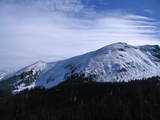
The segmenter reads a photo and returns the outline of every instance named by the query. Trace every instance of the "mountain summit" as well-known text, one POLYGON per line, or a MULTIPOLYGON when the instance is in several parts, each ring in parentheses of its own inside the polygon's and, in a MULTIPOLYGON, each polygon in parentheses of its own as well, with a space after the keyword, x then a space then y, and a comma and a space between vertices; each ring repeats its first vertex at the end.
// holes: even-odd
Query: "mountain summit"
MULTIPOLYGON (((25 81, 23 80, 18 78, 17 81, 13 80, 14 82, 8 82, 13 85, 14 83, 13 89, 15 91, 20 91, 24 89, 24 88, 28 88, 28 86, 33 85, 33 87, 38 86, 42 86, 46 88, 50 88, 59 84, 63 82, 72 76, 77 75, 82 75, 85 77, 91 77, 92 75, 92 81, 97 82, 123 82, 121 81, 127 82, 133 80, 139 80, 152 77, 155 76, 160 76, 160 46, 156 45, 134 46, 129 45, 126 43, 122 43, 118 42, 120 43, 115 43, 104 47, 95 51, 90 52, 86 54, 61 61, 56 62, 52 63, 34 64, 34 68, 38 68, 35 66, 37 66, 43 69, 33 70, 30 78, 32 78, 38 71, 38 75, 28 84, 27 84, 23 82, 20 83, 18 88, 15 84, 15 82, 22 81, 25 81)), ((24 74, 24 72, 22 71, 28 72, 25 70, 31 70, 27 68, 33 68, 30 66, 24 69, 20 70, 20 75, 24 74)), ((4 82, 10 80, 8 79, 0 83, 0 85, 4 82)), ((23 78, 27 77, 29 75, 28 74, 23 76, 23 78)), ((80 81, 83 82, 88 82, 86 81, 80 81)))

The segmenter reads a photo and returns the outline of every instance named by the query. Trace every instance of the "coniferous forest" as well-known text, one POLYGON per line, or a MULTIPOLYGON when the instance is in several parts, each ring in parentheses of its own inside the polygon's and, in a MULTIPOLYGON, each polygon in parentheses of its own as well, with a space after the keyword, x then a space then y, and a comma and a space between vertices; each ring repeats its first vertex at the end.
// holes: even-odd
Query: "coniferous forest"
POLYGON ((91 82, 87 83, 67 84, 64 83, 51 89, 37 88, 30 90, 31 91, 26 90, 14 95, 9 93, 8 91, 0 91, 0 120, 160 120, 160 82, 158 77, 154 77, 146 80, 139 80, 126 83, 125 82, 117 83, 97 83, 91 82))

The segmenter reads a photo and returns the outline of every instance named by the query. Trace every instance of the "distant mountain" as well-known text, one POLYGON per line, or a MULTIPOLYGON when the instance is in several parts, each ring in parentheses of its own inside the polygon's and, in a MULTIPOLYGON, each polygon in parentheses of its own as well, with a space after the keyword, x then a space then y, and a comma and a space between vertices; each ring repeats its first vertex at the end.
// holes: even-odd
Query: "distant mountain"
POLYGON ((23 90, 27 88, 31 88, 37 86, 42 86, 46 88, 50 88, 68 80, 70 77, 75 76, 75 77, 82 76, 85 78, 93 78, 91 79, 85 79, 81 81, 76 82, 87 82, 91 81, 98 82, 120 82, 124 81, 127 82, 133 80, 140 80, 151 77, 156 76, 160 76, 160 46, 156 45, 134 46, 129 45, 125 43, 113 43, 115 44, 108 45, 102 48, 92 52, 86 54, 61 61, 56 62, 52 63, 47 63, 40 61, 17 72, 11 77, 9 79, 5 80, 0 83, 0 87, 7 85, 9 89, 13 90, 13 92, 17 92, 23 90))
POLYGON ((1 82, 4 78, 5 79, 10 76, 11 72, 12 74, 14 70, 7 69, 3 69, 1 70, 0 71, 0 80, 1 82))
POLYGON ((1 80, 6 76, 6 72, 2 71, 0 71, 0 80, 1 80))

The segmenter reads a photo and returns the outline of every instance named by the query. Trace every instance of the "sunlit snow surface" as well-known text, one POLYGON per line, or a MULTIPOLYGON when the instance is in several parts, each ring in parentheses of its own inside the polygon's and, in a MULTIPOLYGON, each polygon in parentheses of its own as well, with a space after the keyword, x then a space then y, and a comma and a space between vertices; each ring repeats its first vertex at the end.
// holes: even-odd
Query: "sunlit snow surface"
POLYGON ((154 76, 160 76, 160 47, 157 45, 134 46, 129 45, 125 43, 116 43, 104 47, 95 51, 79 56, 78 56, 68 59, 56 62, 51 63, 47 63, 40 61, 21 70, 17 72, 16 71, 16 75, 27 71, 33 70, 33 75, 39 72, 39 74, 38 78, 31 83, 30 85, 26 86, 22 83, 21 85, 17 86, 15 92, 18 92, 27 88, 31 89, 32 88, 36 86, 42 86, 46 88, 50 88, 59 84, 62 82, 64 82, 67 78, 76 73, 84 73, 86 77, 92 75, 96 76, 93 80, 97 82, 123 82, 121 81, 127 82, 131 80, 136 80, 153 77, 154 76))
POLYGON ((36 83, 39 86, 44 86, 47 88, 49 88, 59 84, 60 83, 68 76, 72 75, 73 74, 82 72, 87 76, 92 75, 96 75, 96 77, 95 81, 98 82, 118 82, 123 81, 127 82, 131 80, 133 80, 147 78, 154 76, 159 76, 160 74, 160 57, 157 56, 160 55, 160 47, 158 46, 148 46, 150 45, 143 46, 139 46, 135 47, 127 44, 125 43, 115 43, 117 44, 112 44, 104 47, 96 51, 91 52, 86 54, 62 61, 56 62, 54 66, 49 69, 44 71, 40 76, 36 83))

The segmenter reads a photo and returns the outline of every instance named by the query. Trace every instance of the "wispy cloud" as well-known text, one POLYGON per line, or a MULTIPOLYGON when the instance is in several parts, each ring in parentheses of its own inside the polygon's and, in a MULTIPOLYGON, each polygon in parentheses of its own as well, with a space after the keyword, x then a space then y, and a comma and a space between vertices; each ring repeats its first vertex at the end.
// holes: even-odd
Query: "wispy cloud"
POLYGON ((158 23, 155 19, 144 16, 137 15, 130 13, 115 12, 109 13, 97 13, 89 8, 85 8, 81 2, 77 0, 49 0, 45 1, 41 0, 33 1, 33 3, 23 3, 19 0, 16 0, 1 4, 0 11, 0 27, 0 42, 1 40, 0 49, 0 53, 1 59, 0 64, 1 68, 11 66, 15 67, 20 67, 35 61, 41 59, 48 61, 66 58, 69 57, 80 54, 97 49, 108 44, 121 41, 136 45, 145 44, 159 44, 158 35, 159 31, 157 22, 158 23), (83 15, 80 14, 85 14, 85 18, 83 15))

